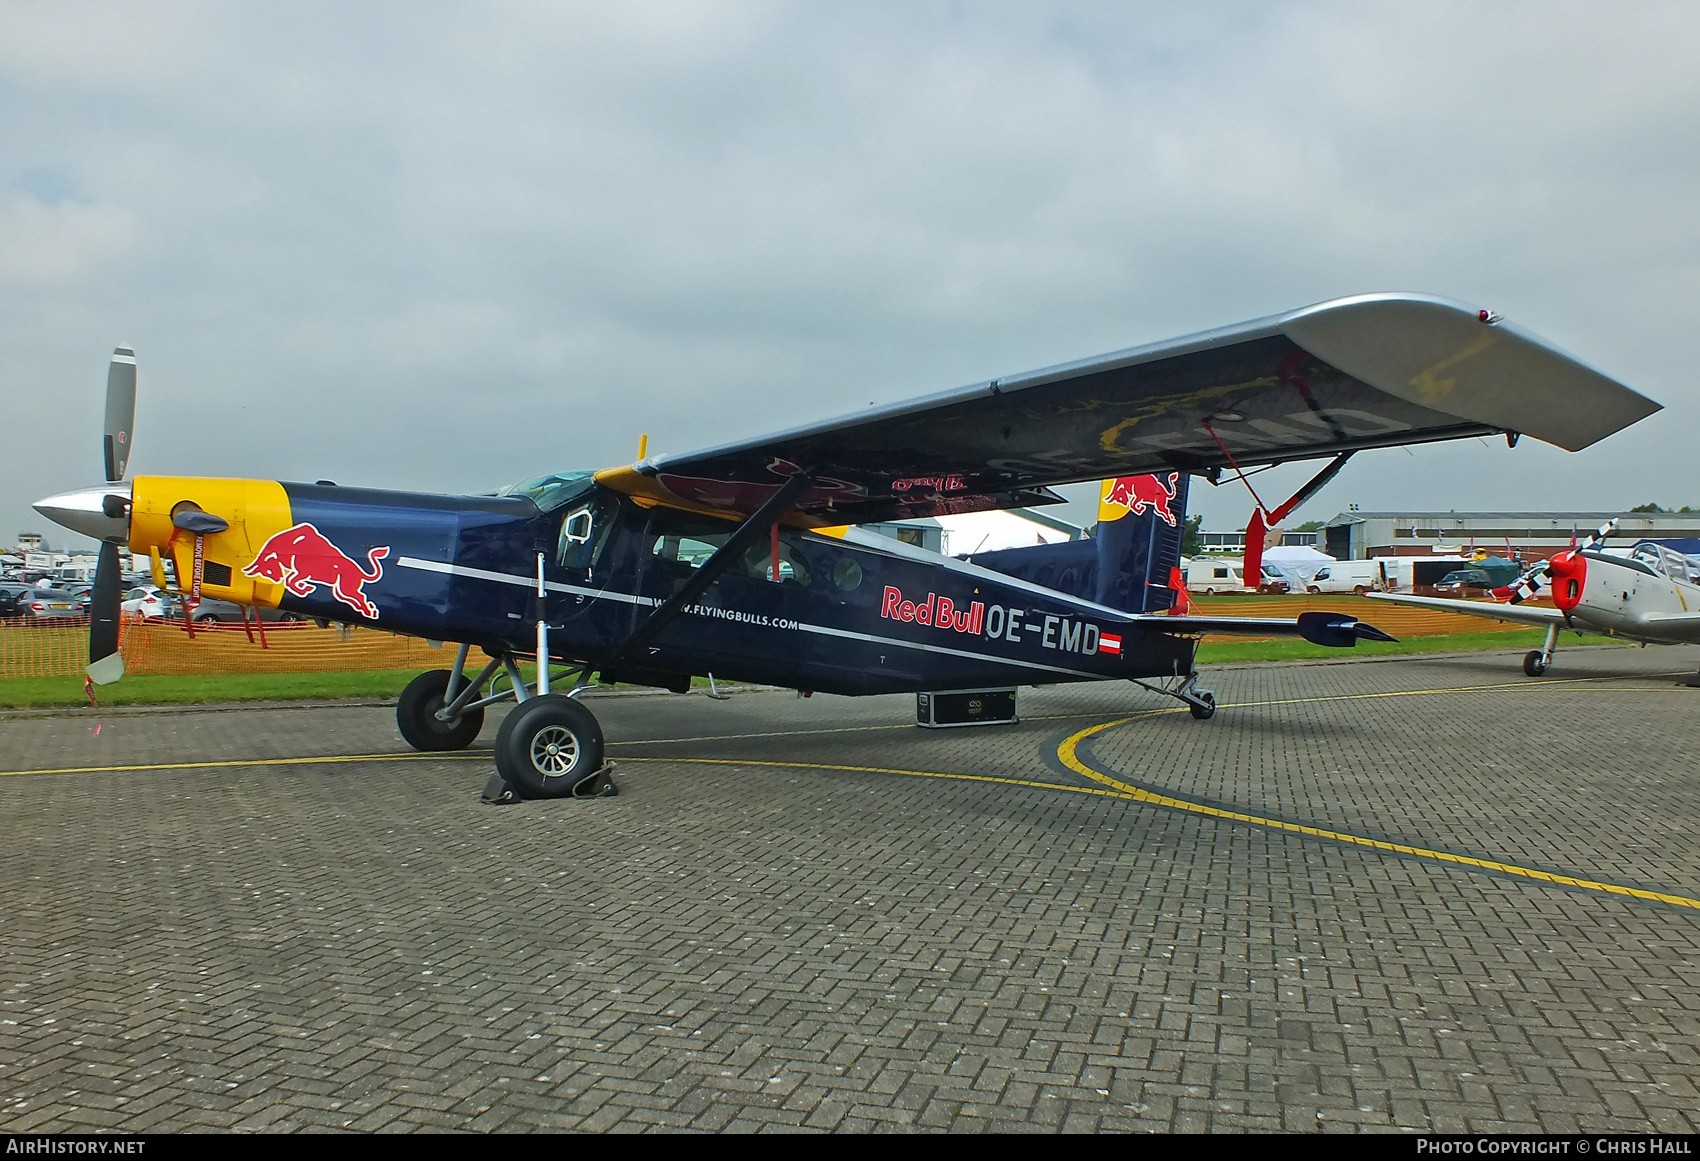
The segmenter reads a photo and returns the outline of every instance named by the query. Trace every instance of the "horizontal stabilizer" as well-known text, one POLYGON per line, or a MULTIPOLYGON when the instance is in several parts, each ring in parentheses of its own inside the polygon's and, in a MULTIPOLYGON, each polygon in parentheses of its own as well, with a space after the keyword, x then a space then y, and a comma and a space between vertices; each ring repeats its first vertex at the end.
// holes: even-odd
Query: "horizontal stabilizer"
POLYGON ((1318 645, 1337 648, 1353 647, 1358 640, 1393 641, 1397 639, 1374 627, 1344 614, 1321 612, 1304 612, 1295 619, 1190 615, 1141 617, 1137 622, 1141 628, 1171 633, 1190 634, 1211 633, 1262 637, 1275 636, 1297 636, 1318 645))

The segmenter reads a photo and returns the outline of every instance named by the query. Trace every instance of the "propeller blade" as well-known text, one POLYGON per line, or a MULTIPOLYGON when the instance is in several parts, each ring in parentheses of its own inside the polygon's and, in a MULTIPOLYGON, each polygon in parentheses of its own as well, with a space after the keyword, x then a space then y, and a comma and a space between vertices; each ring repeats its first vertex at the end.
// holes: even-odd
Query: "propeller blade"
MULTIPOLYGON (((1510 585, 1494 591, 1494 597, 1516 604, 1537 595, 1550 579, 1549 561, 1541 561, 1531 568, 1510 585)), ((1567 552, 1584 552, 1596 550, 1617 530, 1618 521, 1614 518, 1601 526, 1584 542, 1578 545, 1573 531, 1572 546, 1567 552)))
POLYGON ((137 383, 137 365, 133 349, 121 346, 115 349, 109 368, 107 387, 103 445, 106 479, 110 483, 124 479, 131 452, 137 383))
POLYGON ((1615 533, 1618 521, 1614 518, 1597 529, 1580 548, 1581 551, 1588 551, 1597 549, 1605 540, 1615 533))
POLYGON ((121 566, 118 545, 104 540, 100 546, 95 583, 90 597, 89 664, 87 672, 96 684, 108 684, 121 678, 124 670, 122 658, 118 651, 122 592, 121 566))

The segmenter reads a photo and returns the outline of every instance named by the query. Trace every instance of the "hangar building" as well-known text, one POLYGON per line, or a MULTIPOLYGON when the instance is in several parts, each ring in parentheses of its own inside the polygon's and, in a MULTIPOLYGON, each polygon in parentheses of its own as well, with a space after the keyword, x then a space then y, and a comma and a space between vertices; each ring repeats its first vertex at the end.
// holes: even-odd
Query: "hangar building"
POLYGON ((1364 560, 1377 557, 1434 555, 1474 546, 1503 554, 1507 545, 1524 560, 1544 559, 1570 546, 1573 529, 1582 539, 1615 516, 1619 523, 1617 538, 1626 545, 1645 538, 1662 540, 1700 537, 1700 512, 1674 513, 1554 512, 1379 512, 1351 511, 1334 516, 1325 526, 1321 548, 1336 559, 1364 560))

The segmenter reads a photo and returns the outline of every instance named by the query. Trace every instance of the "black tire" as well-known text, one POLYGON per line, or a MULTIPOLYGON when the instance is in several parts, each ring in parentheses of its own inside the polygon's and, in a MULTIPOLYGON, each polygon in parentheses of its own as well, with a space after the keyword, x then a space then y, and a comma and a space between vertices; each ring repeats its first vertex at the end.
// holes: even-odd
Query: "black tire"
POLYGON ((1529 651, 1523 660, 1523 670, 1528 677, 1540 677, 1546 672, 1547 664, 1540 651, 1529 651))
POLYGON ((1209 720, 1216 711, 1216 703, 1213 693, 1208 691, 1197 691, 1198 702, 1189 702, 1188 707, 1191 714, 1196 720, 1209 720))
POLYGON ((483 727, 484 713, 482 708, 467 711, 453 722, 440 721, 434 714, 444 706, 451 673, 448 669, 422 673, 407 685, 398 699, 396 715, 398 728, 407 743, 417 750, 430 752, 466 749, 477 737, 483 727))
POLYGON ((221 619, 218 615, 209 613, 196 617, 195 621, 197 625, 204 624, 208 624, 217 625, 221 623, 221 619))
POLYGON ((563 695, 548 695, 529 698, 506 717, 498 733, 495 750, 497 769, 506 783, 527 799, 544 799, 570 796, 575 785, 602 767, 604 746, 602 731, 594 716, 578 702, 563 695))

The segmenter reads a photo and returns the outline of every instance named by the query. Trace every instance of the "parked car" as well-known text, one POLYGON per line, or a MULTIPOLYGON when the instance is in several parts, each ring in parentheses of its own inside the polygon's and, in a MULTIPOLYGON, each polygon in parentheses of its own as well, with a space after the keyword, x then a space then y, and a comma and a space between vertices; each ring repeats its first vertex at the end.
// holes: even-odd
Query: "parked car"
POLYGON ((1434 594, 1438 596, 1455 597, 1476 597, 1488 595, 1495 586, 1489 573, 1485 570, 1477 568, 1452 570, 1433 585, 1434 594))
POLYGON ((79 613, 76 608, 76 596, 64 590, 32 588, 19 599, 19 615, 31 618, 45 619, 78 617, 79 613))
POLYGON ((20 583, 7 583, 0 586, 0 617, 20 616, 19 602, 21 597, 30 591, 31 586, 20 583))
MULTIPOLYGON (((192 618, 195 623, 240 623, 243 618, 243 607, 232 602, 204 598, 196 607, 192 618)), ((257 607, 261 620, 268 622, 290 622, 304 620, 302 616, 276 608, 257 607)))
POLYGON ((129 589, 121 603, 121 610, 126 613, 135 613, 145 618, 164 617, 173 617, 179 613, 176 598, 152 585, 144 585, 129 589))

